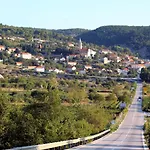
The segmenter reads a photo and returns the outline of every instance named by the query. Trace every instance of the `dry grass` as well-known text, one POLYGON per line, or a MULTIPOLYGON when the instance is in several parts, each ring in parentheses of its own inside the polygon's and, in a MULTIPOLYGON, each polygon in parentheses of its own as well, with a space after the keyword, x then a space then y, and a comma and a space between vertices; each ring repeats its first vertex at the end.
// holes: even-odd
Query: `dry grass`
POLYGON ((24 91, 24 89, 18 88, 0 88, 1 92, 2 91, 14 92, 18 92, 19 90, 19 92, 24 91))
POLYGON ((98 94, 103 95, 105 97, 109 95, 111 93, 107 92, 98 92, 98 94))

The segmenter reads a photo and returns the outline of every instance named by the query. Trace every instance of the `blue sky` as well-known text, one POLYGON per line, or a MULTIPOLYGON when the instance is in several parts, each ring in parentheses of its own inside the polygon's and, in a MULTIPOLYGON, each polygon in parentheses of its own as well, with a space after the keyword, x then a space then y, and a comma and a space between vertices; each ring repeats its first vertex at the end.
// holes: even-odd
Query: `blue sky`
POLYGON ((0 0, 1 9, 0 10, 0 23, 10 25, 28 27, 44 28, 51 29, 58 29, 77 28, 94 29, 106 25, 144 25, 142 26, 150 25, 150 0, 0 0))

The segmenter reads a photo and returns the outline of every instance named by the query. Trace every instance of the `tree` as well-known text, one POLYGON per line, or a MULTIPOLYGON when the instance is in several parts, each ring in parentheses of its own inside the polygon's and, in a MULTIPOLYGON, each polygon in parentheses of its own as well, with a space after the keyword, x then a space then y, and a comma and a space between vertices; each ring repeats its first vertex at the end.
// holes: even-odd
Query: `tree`
POLYGON ((106 98, 106 100, 112 102, 116 102, 117 100, 117 96, 113 93, 109 94, 106 98))
POLYGON ((129 104, 131 101, 131 97, 130 93, 126 91, 127 92, 125 92, 121 95, 118 97, 118 100, 121 102, 126 102, 124 103, 129 104))

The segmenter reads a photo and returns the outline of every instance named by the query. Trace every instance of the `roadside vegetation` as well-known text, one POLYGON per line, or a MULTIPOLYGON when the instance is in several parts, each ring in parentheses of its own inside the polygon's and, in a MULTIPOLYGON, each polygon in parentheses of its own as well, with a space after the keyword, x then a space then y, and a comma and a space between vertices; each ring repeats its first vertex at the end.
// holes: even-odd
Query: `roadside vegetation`
MULTIPOLYGON (((149 113, 150 111, 150 84, 146 83, 144 83, 143 88, 143 94, 142 103, 142 107, 143 111, 146 111, 144 112, 149 113)), ((149 148, 150 148, 150 118, 148 114, 145 118, 144 130, 144 134, 146 142, 149 148)))
POLYGON ((98 133, 109 128, 112 120, 114 120, 119 116, 123 109, 120 109, 120 103, 124 102, 128 105, 131 101, 131 97, 134 93, 135 85, 134 83, 129 83, 124 81, 120 82, 116 82, 111 80, 100 81, 98 82, 94 80, 89 82, 88 80, 77 80, 59 79, 52 76, 48 78, 31 77, 25 77, 21 77, 11 78, 0 79, 0 84, 0 148, 5 149, 14 147, 23 146, 46 143, 54 142, 63 140, 67 140, 87 136, 98 133))
POLYGON ((142 103, 142 107, 143 111, 150 112, 150 84, 148 84, 144 83, 143 88, 143 94, 142 103))

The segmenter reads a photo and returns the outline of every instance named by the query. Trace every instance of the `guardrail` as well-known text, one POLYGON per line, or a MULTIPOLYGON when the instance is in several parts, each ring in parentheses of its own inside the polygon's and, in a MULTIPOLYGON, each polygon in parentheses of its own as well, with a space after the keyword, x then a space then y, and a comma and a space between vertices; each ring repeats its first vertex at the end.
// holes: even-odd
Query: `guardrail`
POLYGON ((52 143, 42 144, 30 146, 18 147, 10 149, 11 150, 41 150, 50 149, 54 149, 56 150, 57 148, 60 149, 65 149, 80 145, 85 144, 90 140, 95 140, 109 133, 110 131, 110 129, 109 129, 107 130, 106 130, 100 133, 90 136, 76 139, 64 141, 56 142, 52 143))

